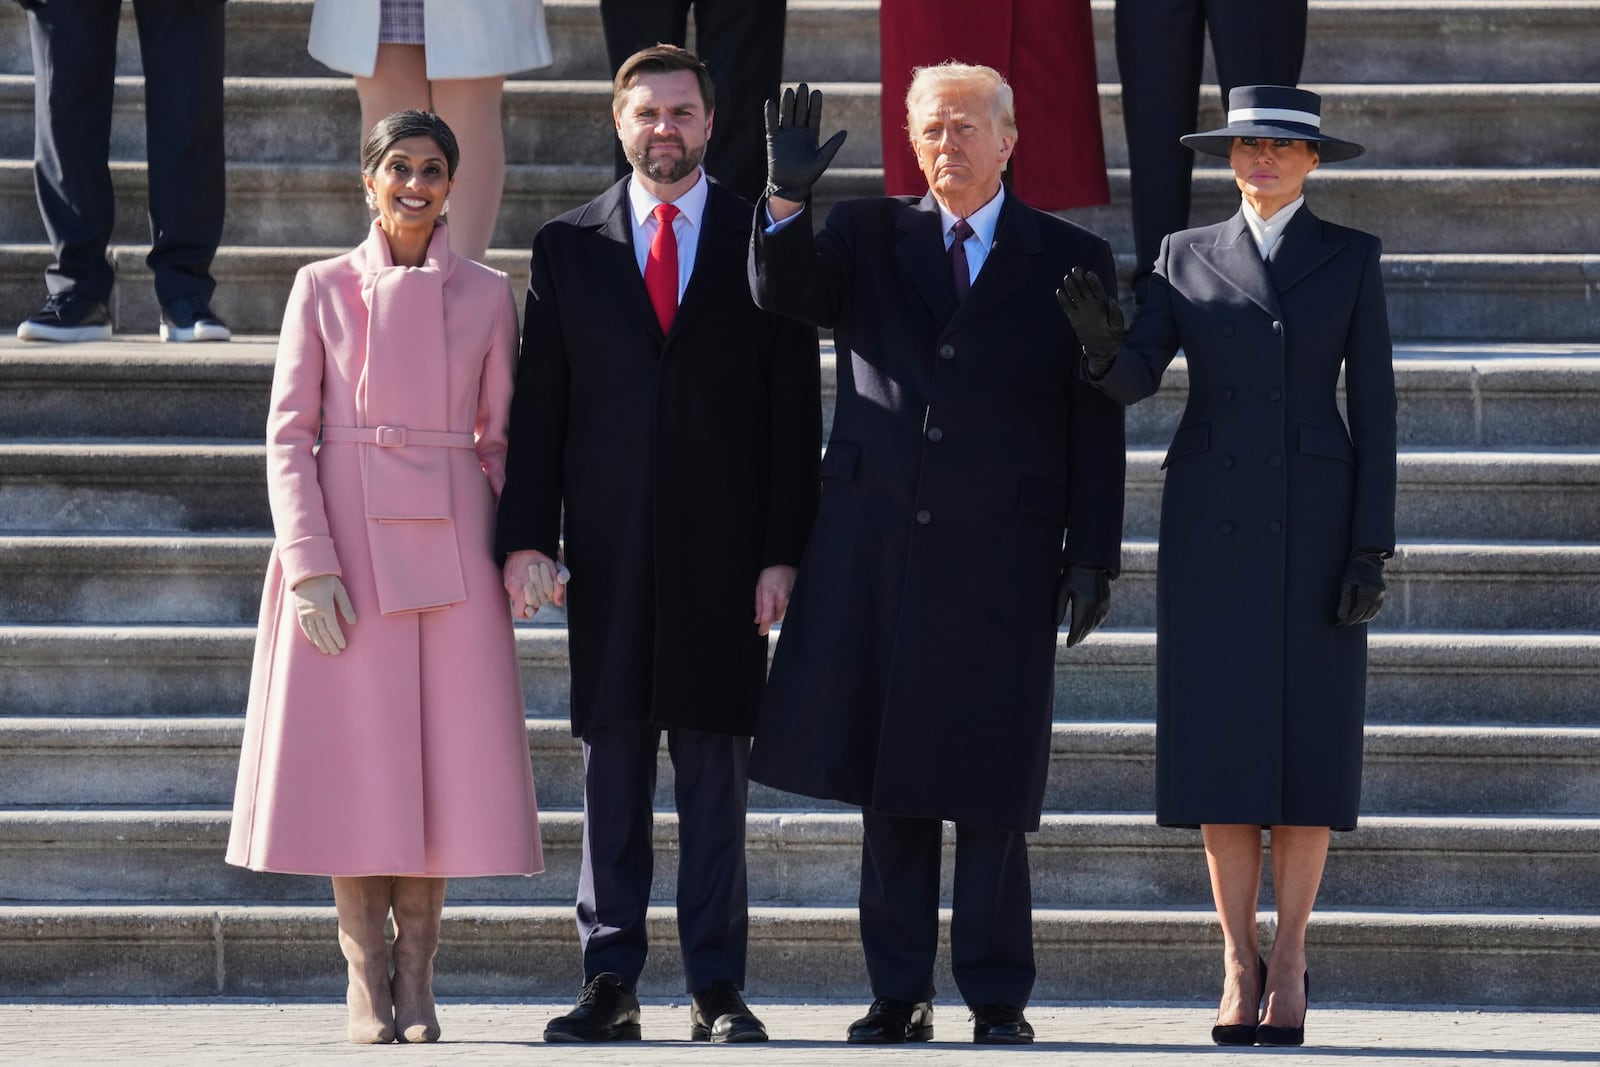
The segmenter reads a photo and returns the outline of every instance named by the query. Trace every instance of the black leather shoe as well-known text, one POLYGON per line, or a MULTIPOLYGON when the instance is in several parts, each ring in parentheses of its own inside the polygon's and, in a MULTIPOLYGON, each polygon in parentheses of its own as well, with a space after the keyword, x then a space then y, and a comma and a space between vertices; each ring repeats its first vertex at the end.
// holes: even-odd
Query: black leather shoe
POLYGON ((691 996, 691 1040, 718 1043, 739 1043, 764 1042, 768 1040, 768 1034, 765 1027, 744 1002, 739 989, 730 982, 720 982, 691 996))
POLYGON ((866 1016, 852 1023, 847 1032, 847 1042, 862 1044, 889 1044, 931 1041, 933 1036, 933 1009, 930 1001, 913 1002, 879 998, 872 1003, 866 1016))
POLYGON ((639 1002, 634 992, 624 987, 618 974, 607 972, 596 976, 585 985, 579 995, 574 1010, 548 1022, 543 1035, 544 1042, 555 1043, 605 1042, 641 1039, 639 1002))
MULTIPOLYGON (((1232 1046, 1248 1046, 1256 1043, 1257 1022, 1237 1024, 1219 1024, 1213 1026, 1211 1033, 1214 1044, 1232 1046)), ((1258 970, 1260 993, 1258 999, 1257 1012, 1259 1016, 1260 1005, 1265 996, 1268 969, 1265 960, 1258 956, 1258 970)))
POLYGON ((974 1043, 1016 1045, 1034 1043, 1034 1030, 1024 1017, 1022 1009, 1007 1005, 985 1005, 973 1010, 974 1043))
POLYGON ((17 329, 17 336, 24 340, 59 342, 103 341, 111 339, 113 332, 106 303, 76 297, 70 292, 49 294, 40 311, 20 324, 17 329))
POLYGON ((1306 1003, 1306 1012, 1302 1014, 1301 1024, 1296 1027, 1287 1027, 1263 1024, 1256 1028, 1256 1044, 1264 1046, 1296 1047, 1303 1045, 1305 1017, 1309 1010, 1309 970, 1304 973, 1304 987, 1306 1003))

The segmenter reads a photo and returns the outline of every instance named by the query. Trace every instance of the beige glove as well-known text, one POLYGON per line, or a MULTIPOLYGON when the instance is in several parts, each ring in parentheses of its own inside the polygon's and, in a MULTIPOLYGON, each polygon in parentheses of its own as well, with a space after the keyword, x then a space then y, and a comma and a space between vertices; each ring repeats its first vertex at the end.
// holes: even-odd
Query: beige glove
POLYGON ((563 607, 565 600, 565 586, 570 578, 570 571, 562 564, 535 550, 522 550, 509 554, 503 572, 503 580, 507 593, 511 600, 514 618, 532 618, 547 602, 563 607))
POLYGON ((357 620, 352 604, 340 579, 334 575, 321 575, 304 579, 293 587, 297 620, 305 636, 324 654, 336 655, 347 646, 347 641, 338 623, 335 610, 342 614, 347 624, 354 625, 357 620))

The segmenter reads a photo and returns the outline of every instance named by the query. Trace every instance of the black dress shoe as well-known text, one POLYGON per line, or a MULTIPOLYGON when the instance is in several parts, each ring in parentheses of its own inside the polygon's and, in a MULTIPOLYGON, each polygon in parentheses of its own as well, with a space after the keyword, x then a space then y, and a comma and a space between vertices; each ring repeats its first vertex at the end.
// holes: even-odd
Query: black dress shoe
POLYGON ((24 340, 59 342, 103 341, 111 339, 113 330, 105 302, 76 297, 70 292, 49 294, 40 311, 20 324, 17 329, 17 336, 24 340))
POLYGON ((867 1015, 851 1024, 847 1032, 847 1042, 863 1044, 889 1044, 930 1041, 933 1036, 933 1009, 930 1001, 915 1002, 878 998, 871 1004, 867 1015))
POLYGON ((974 1043, 1016 1045, 1034 1043, 1034 1030, 1025 1018, 1022 1009, 1007 1005, 985 1005, 973 1010, 974 1043))
POLYGON ((618 974, 607 972, 596 976, 583 987, 574 1010, 547 1023, 543 1036, 544 1041, 554 1043, 606 1042, 641 1039, 639 1002, 634 992, 624 987, 618 974))
MULTIPOLYGON (((1257 1022, 1236 1024, 1219 1024, 1212 1027, 1211 1035, 1214 1043, 1218 1045, 1239 1046, 1248 1046, 1256 1043, 1257 1022)), ((1259 1015, 1260 1003, 1264 1001, 1268 966, 1263 958, 1258 957, 1258 969, 1260 989, 1257 1014, 1259 1015)))
MULTIPOLYGON (((1300 1026, 1294 1027, 1287 1027, 1263 1024, 1256 1028, 1256 1044, 1264 1046, 1273 1046, 1294 1047, 1304 1045, 1304 1033, 1305 1013, 1303 1013, 1300 1026)), ((1309 1009, 1309 970, 1303 975, 1307 1014, 1309 1009)))
POLYGON ((720 982, 691 996, 691 1040, 718 1043, 739 1043, 764 1042, 768 1040, 766 1028, 745 1003, 738 988, 730 982, 720 982))

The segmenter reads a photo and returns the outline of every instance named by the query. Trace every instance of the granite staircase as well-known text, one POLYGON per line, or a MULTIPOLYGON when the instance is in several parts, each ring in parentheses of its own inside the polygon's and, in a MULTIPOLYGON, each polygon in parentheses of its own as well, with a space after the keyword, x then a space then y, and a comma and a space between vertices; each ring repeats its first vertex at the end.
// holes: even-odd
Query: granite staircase
MULTIPOLYGON (((1369 155, 1311 179, 1318 212, 1383 235, 1400 396, 1400 552, 1389 568, 1390 598, 1372 633, 1363 826, 1336 839, 1312 932, 1319 1001, 1594 1007, 1600 987, 1600 249, 1600 66, 1592 46, 1600 0, 1313 0, 1305 83, 1325 94, 1328 127, 1370 145, 1369 155)), ((270 543, 261 443, 278 321, 295 266, 355 244, 365 220, 356 182, 354 92, 304 54, 309 0, 234 0, 229 6, 229 210, 215 307, 243 336, 231 346, 160 345, 140 240, 144 174, 137 47, 124 41, 113 154, 121 202, 116 342, 62 347, 0 342, 0 960, 0 996, 325 996, 343 988, 325 880, 245 873, 222 862, 261 578, 270 543)), ((1181 361, 1158 396, 1129 412, 1128 543, 1109 628, 1057 659, 1056 714, 1044 828, 1032 839, 1040 1001, 1208 1001, 1216 996, 1219 945, 1197 835, 1153 826, 1154 556, 1162 452, 1184 401, 1181 361)), ((517 631, 549 868, 542 877, 453 882, 437 988, 452 996, 568 996, 581 978, 570 912, 579 856, 582 762, 566 726, 566 632, 558 615, 517 631)), ((756 997, 856 999, 867 995, 854 911, 861 831, 856 812, 754 786, 748 827, 752 928, 749 992, 756 997)), ((491 261, 522 279, 531 236, 544 219, 591 196, 609 180, 607 87, 595 0, 546 0, 556 65, 507 83, 508 191, 491 261)), ((835 122, 852 132, 823 198, 871 194, 879 177, 875 1, 791 0, 786 78, 822 84, 835 122)), ((0 19, 0 322, 33 311, 48 257, 30 188, 32 74, 21 17, 7 4, 0 19)), ((1127 185, 1108 2, 1095 0, 1102 100, 1115 204, 1072 214, 1128 252, 1127 185)), ((681 989, 670 904, 677 857, 669 765, 662 768, 657 824, 657 947, 641 991, 671 997, 681 989)), ((1235 203, 1226 171, 1198 170, 1195 220, 1221 218, 1235 203)), ((1221 124, 1214 89, 1199 122, 1221 124)))

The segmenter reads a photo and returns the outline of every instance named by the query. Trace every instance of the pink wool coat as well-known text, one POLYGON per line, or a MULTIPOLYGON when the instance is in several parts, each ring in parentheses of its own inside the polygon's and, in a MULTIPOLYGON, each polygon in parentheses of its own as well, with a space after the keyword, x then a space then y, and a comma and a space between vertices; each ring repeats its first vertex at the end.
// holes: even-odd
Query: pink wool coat
POLYGON ((507 276, 448 252, 445 227, 436 228, 423 268, 396 268, 377 225, 352 253, 304 267, 296 278, 282 327, 267 434, 268 487, 276 535, 265 581, 227 861, 256 870, 340 876, 391 875, 457 876, 531 874, 542 870, 542 855, 511 619, 492 548, 493 517, 502 484, 518 327, 507 276), (298 628, 291 588, 306 577, 340 575, 359 620, 343 627, 349 646, 335 657, 321 654, 298 628))

